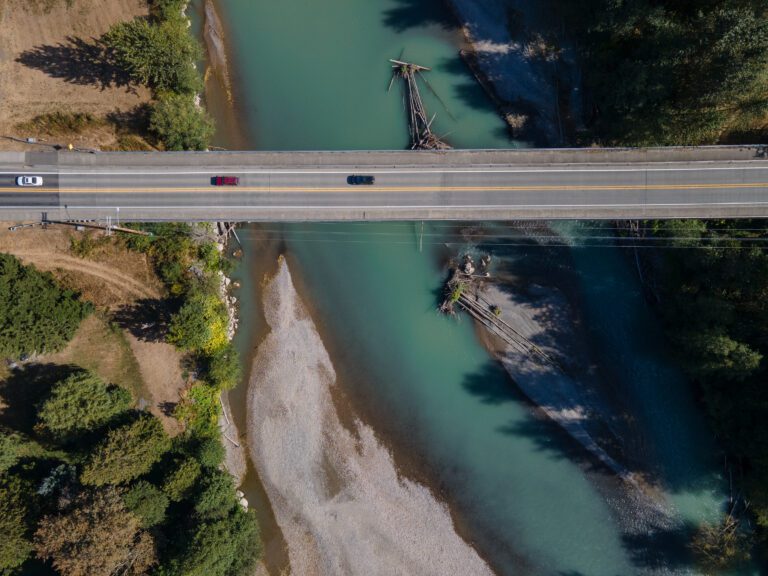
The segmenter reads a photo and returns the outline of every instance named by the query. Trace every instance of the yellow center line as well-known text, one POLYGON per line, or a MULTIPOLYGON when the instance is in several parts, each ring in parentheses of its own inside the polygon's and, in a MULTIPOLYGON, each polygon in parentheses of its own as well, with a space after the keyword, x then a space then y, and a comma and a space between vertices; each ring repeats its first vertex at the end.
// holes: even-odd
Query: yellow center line
POLYGON ((243 186, 223 188, 215 187, 178 187, 156 188, 125 187, 117 188, 62 188, 58 189, 44 188, 19 190, 13 189, 14 193, 22 192, 33 193, 97 194, 134 193, 150 194, 173 193, 204 193, 208 194, 249 193, 324 193, 406 192, 471 192, 504 191, 514 192, 521 191, 621 191, 644 190, 685 190, 708 189, 745 189, 768 188, 768 182, 758 182, 754 183, 712 183, 637 185, 522 185, 510 186, 365 186, 329 187, 269 186, 251 187, 243 186))

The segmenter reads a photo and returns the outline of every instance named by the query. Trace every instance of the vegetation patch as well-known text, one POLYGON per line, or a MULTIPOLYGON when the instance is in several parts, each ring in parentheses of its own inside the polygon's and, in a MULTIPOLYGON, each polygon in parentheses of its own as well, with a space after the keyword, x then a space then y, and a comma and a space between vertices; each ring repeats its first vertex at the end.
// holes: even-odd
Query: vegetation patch
POLYGON ((83 319, 92 312, 92 306, 79 300, 76 293, 59 287, 50 274, 41 272, 30 266, 23 266, 19 260, 9 254, 0 254, 0 355, 13 358, 36 353, 41 354, 61 350, 72 337, 83 319))
POLYGON ((584 62, 585 84, 591 99, 593 135, 602 142, 612 145, 694 145, 714 143, 726 137, 729 131, 743 131, 752 125, 765 126, 768 115, 768 20, 763 0, 715 0, 704 2, 697 0, 670 1, 640 0, 621 2, 610 0, 590 0, 584 4, 564 8, 571 11, 567 19, 575 24, 584 62))
POLYGON ((88 113, 84 113, 62 112, 58 111, 36 116, 31 120, 17 124, 16 128, 21 131, 28 133, 42 134, 52 136, 59 136, 73 134, 79 134, 88 129, 107 125, 107 119, 88 113))

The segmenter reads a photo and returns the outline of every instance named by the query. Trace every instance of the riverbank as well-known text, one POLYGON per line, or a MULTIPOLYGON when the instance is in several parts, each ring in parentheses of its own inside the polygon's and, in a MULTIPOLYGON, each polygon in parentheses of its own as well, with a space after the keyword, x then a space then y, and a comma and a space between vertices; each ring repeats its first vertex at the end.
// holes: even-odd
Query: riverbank
POLYGON ((424 487, 399 477, 390 456, 370 428, 357 420, 354 431, 343 427, 330 396, 335 379, 334 369, 316 330, 294 288, 287 266, 284 262, 265 290, 264 307, 271 331, 259 348, 250 378, 248 444, 288 544, 292 572, 300 574, 340 574, 400 573, 439 574, 452 573, 491 574, 475 552, 455 534, 448 511, 424 487))
POLYGON ((501 0, 446 0, 446 5, 450 8, 460 25, 468 45, 463 58, 498 109, 514 138, 523 140, 535 146, 562 146, 572 142, 581 127, 581 78, 571 40, 565 35, 565 24, 556 16, 559 12, 551 0, 536 2, 528 0, 516 2, 514 7, 501 0))

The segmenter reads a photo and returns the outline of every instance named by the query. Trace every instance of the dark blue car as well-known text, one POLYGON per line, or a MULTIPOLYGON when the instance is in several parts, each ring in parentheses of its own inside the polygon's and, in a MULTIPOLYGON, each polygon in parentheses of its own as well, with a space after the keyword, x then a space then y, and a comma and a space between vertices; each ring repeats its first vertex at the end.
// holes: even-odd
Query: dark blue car
POLYGON ((375 177, 371 175, 349 175, 346 182, 350 185, 373 185, 375 182, 375 177))

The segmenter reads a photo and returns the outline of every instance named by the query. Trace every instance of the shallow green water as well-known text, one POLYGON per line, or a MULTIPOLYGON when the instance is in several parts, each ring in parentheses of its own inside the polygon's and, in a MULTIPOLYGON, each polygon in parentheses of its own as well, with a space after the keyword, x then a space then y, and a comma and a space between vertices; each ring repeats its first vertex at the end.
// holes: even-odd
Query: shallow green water
MULTIPOLYGON (((435 314, 435 292, 442 282, 443 226, 425 227, 434 233, 419 251, 419 224, 373 224, 262 226, 259 233, 282 239, 294 271, 303 283, 344 387, 363 415, 400 451, 400 463, 418 477, 424 477, 454 505, 460 529, 501 574, 616 575, 687 572, 687 561, 676 539, 640 542, 627 536, 631 528, 644 522, 613 479, 587 469, 584 456, 560 429, 533 416, 530 407, 480 345, 467 318, 458 324, 435 314), (674 564, 651 549, 673 548, 674 564)), ((437 130, 458 147, 512 147, 499 118, 457 56, 460 35, 440 22, 441 4, 430 0, 335 0, 331 2, 226 0, 221 7, 235 54, 236 103, 251 142, 259 149, 394 149, 406 147, 406 129, 399 87, 388 94, 389 58, 400 56, 434 68, 427 78, 443 102, 424 89, 429 110, 438 113, 437 130)), ((594 353, 604 375, 635 410, 650 465, 657 467, 680 519, 695 523, 714 514, 722 498, 711 464, 717 455, 680 374, 665 357, 659 329, 643 302, 628 262, 605 249, 564 250, 555 260, 542 259, 538 248, 522 249, 508 256, 527 261, 528 273, 542 278, 568 266, 594 353)), ((579 229, 565 224, 559 230, 568 237, 577 237, 579 229)))

